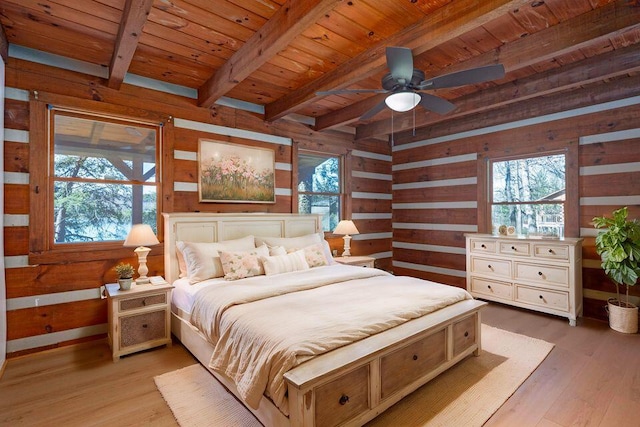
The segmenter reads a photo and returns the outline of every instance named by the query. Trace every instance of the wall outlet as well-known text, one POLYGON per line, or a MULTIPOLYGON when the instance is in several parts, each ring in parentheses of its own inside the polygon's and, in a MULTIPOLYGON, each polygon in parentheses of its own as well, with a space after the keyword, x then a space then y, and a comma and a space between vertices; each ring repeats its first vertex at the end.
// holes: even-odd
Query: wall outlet
POLYGON ((106 299, 107 297, 106 291, 106 287, 103 285, 101 286, 100 287, 100 298, 102 299, 106 299))

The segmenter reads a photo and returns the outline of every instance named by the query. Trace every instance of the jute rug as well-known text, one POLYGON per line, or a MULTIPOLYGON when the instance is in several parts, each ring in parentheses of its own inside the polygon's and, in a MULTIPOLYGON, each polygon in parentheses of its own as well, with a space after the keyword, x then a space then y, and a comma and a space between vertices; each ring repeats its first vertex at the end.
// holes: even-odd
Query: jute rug
MULTIPOLYGON (((478 357, 470 357, 439 376, 404 399, 370 422, 367 426, 402 426, 407 427, 430 426, 482 426, 491 416, 515 391, 547 356, 554 346, 550 343, 488 326, 482 325, 483 353, 478 357)), ((255 417, 243 406, 200 365, 196 364, 182 369, 155 377, 156 384, 172 411, 178 423, 183 427, 212 426, 261 426, 255 417)))

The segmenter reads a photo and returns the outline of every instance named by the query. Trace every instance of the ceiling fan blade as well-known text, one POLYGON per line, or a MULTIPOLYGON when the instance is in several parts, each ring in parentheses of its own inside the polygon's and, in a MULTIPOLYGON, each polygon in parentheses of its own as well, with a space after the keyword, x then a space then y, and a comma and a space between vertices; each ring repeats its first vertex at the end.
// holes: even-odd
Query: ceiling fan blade
POLYGON ((376 115, 386 107, 385 101, 383 100, 365 113, 359 118, 362 120, 367 120, 375 116, 376 115))
POLYGON ((411 81, 413 74, 413 57, 411 49, 400 47, 387 47, 386 50, 387 65, 390 71, 391 76, 396 80, 404 80, 406 84, 411 81))
POLYGON ((417 88, 420 90, 427 89, 436 89, 453 87, 483 82, 500 79, 505 76, 505 70, 503 64, 496 64, 487 66, 470 69, 452 73, 426 80, 420 83, 417 88))
POLYGON ((315 95, 321 96, 341 94, 348 94, 371 93, 386 93, 389 91, 382 89, 344 89, 340 90, 318 91, 315 95))
POLYGON ((442 115, 446 114, 450 112, 456 108, 454 104, 442 98, 430 94, 422 93, 420 94, 421 98, 419 104, 424 108, 442 115))

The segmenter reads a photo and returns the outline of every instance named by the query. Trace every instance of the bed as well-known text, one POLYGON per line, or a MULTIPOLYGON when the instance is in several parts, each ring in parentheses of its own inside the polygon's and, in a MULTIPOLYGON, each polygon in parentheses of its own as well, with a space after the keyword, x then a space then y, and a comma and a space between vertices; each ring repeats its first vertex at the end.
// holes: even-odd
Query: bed
MULTIPOLYGON (((470 355, 480 353, 480 312, 485 303, 473 299, 463 290, 413 278, 392 276, 382 270, 333 264, 322 234, 321 216, 300 214, 236 214, 164 213, 165 277, 174 287, 172 302, 172 332, 198 360, 266 426, 323 426, 364 424, 434 377, 470 355), (192 264, 187 278, 183 258, 190 248, 213 243, 243 245, 250 235, 261 248, 242 259, 261 259, 263 272, 247 276, 252 264, 237 270, 229 269, 234 255, 247 253, 230 251, 222 253, 229 280, 220 277, 194 280, 192 264), (286 242, 299 245, 317 235, 321 241, 314 248, 325 255, 330 264, 309 268, 313 261, 309 251, 298 248, 276 253, 262 253, 268 247, 260 243, 286 242), (270 357, 252 356, 254 347, 275 349, 270 357), (271 372, 265 379, 246 375, 251 370, 271 372), (255 345, 256 336, 272 335, 273 345, 265 338, 266 344, 255 345), (407 294, 416 306, 404 307, 407 294), (348 308, 338 307, 340 301, 350 301, 348 308), (319 341, 305 341, 307 334, 319 341), (240 345, 250 345, 250 351, 240 345), (299 262, 305 267, 294 267, 299 262)), ((283 249, 275 245, 268 246, 270 252, 283 249)))

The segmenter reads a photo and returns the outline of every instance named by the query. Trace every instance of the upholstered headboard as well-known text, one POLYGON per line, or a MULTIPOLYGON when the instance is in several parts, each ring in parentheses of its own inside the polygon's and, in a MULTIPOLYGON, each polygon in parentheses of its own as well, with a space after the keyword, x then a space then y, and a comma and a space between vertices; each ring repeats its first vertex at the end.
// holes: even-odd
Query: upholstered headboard
POLYGON ((269 237, 295 237, 322 231, 322 216, 318 214, 279 214, 257 213, 234 213, 226 214, 204 213, 163 213, 164 221, 164 259, 165 279, 172 284, 179 276, 179 269, 176 248, 176 241, 205 242, 215 242, 239 238, 250 235, 269 237))

